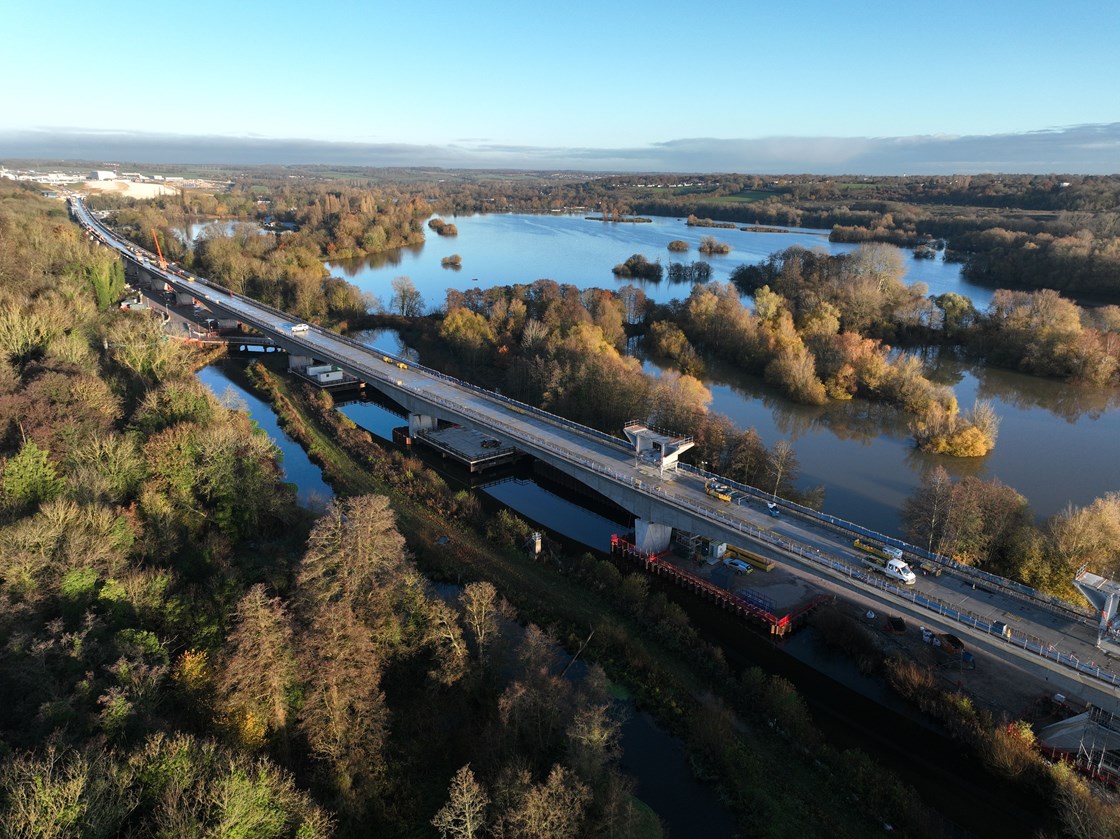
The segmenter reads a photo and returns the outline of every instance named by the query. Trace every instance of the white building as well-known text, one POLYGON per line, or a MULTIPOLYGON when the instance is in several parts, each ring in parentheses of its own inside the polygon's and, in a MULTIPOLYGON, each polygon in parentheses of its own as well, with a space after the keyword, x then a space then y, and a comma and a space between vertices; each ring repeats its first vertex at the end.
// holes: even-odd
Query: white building
POLYGON ((87 180, 108 181, 117 179, 117 175, 114 171, 96 170, 89 173, 87 180))

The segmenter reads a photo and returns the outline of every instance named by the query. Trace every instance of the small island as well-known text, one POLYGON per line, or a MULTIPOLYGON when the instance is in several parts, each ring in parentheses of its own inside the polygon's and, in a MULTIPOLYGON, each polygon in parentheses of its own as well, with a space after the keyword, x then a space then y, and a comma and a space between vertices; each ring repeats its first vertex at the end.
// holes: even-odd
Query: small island
POLYGON ((719 241, 714 236, 703 236, 700 241, 699 250, 702 254, 710 255, 717 254, 721 255, 730 253, 732 249, 730 245, 719 241))
POLYGON ((452 223, 448 223, 437 217, 430 220, 428 223, 429 228, 436 232, 438 235, 448 237, 456 237, 458 232, 456 225, 452 223))
POLYGON ((612 270, 615 276, 625 278, 636 278, 656 282, 662 281, 663 273, 663 267, 659 261, 649 262, 642 254, 634 254, 623 263, 616 265, 612 270))
POLYGON ((694 215, 690 214, 687 218, 686 225, 692 227, 716 228, 721 229, 735 229, 738 225, 732 222, 718 222, 708 218, 701 219, 694 215))
POLYGON ((460 254, 455 254, 448 256, 441 259, 441 267, 460 271, 462 262, 460 254))
POLYGON ((647 217, 614 215, 606 214, 602 216, 586 216, 585 220, 600 222, 637 223, 652 223, 652 219, 647 217))
POLYGON ((686 241, 677 239, 669 242, 667 247, 670 252, 685 252, 689 250, 689 245, 686 241))

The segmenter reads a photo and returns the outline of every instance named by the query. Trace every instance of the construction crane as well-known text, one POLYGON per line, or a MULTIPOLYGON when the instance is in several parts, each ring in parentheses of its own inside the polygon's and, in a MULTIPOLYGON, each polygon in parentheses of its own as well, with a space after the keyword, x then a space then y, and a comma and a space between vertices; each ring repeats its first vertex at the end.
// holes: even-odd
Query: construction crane
POLYGON ((158 263, 161 270, 167 270, 167 263, 162 253, 157 234, 155 229, 152 227, 151 232, 157 250, 158 258, 159 256, 158 263))

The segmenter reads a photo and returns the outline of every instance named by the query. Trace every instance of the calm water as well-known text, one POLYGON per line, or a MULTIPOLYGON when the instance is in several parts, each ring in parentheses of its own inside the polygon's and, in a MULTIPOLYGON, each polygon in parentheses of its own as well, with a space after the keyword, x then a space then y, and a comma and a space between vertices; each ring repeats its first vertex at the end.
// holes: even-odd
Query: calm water
MULTIPOLYGON (((643 288, 649 297, 659 303, 689 296, 690 286, 615 278, 610 269, 638 252, 667 266, 670 261, 689 263, 703 258, 713 266, 713 280, 727 281, 732 270, 745 263, 758 264, 775 252, 794 246, 823 249, 832 254, 851 252, 858 245, 829 243, 826 231, 762 233, 688 227, 683 219, 657 217, 649 224, 592 222, 581 216, 504 214, 451 217, 460 232, 456 238, 443 238, 430 233, 425 244, 358 259, 326 263, 333 272, 387 303, 391 297, 391 280, 398 276, 409 276, 431 309, 444 305, 447 290, 526 283, 545 278, 578 286, 617 289, 629 283, 643 288), (711 235, 733 247, 729 255, 703 256, 696 250, 702 236, 711 235), (691 243, 689 253, 669 253, 667 243, 676 238, 691 243), (441 267, 440 260, 453 254, 462 256, 462 268, 457 271, 441 267)), ((979 308, 987 305, 992 291, 963 283, 958 264, 914 259, 909 250, 901 249, 909 283, 924 281, 933 295, 953 291, 969 296, 979 308)))
POLYGON ((238 225, 251 225, 256 233, 264 236, 270 232, 261 228, 256 222, 233 220, 210 219, 203 221, 189 223, 181 227, 172 227, 171 231, 179 240, 193 249, 194 243, 207 235, 231 235, 238 225))
MULTIPOLYGON (((1082 506, 1110 491, 1120 491, 1120 391, 1080 388, 1004 370, 987 369, 945 359, 929 364, 933 380, 953 387, 962 410, 970 409, 977 398, 990 400, 1002 421, 995 450, 985 458, 960 459, 921 454, 913 446, 904 413, 859 399, 822 406, 804 406, 790 402, 762 382, 727 365, 710 364, 704 380, 712 393, 711 410, 729 416, 739 428, 755 427, 768 447, 783 438, 792 442, 801 467, 799 488, 825 486, 825 512, 900 536, 898 510, 919 485, 923 473, 941 463, 956 479, 968 475, 1003 481, 1025 496, 1038 516, 1049 517, 1071 503, 1082 506)), ((649 359, 642 362, 646 371, 658 376, 661 368, 649 359)))
MULTIPOLYGON (((755 427, 768 447, 783 438, 792 442, 800 464, 799 489, 825 486, 825 512, 895 535, 901 535, 899 513, 903 503, 919 486, 924 473, 940 463, 957 479, 969 475, 1002 481, 1027 497, 1037 517, 1050 517, 1070 503, 1083 507, 1107 493, 1120 491, 1120 390, 1079 387, 1009 371, 963 363, 952 358, 931 358, 926 362, 929 377, 952 388, 962 409, 968 411, 978 398, 991 401, 1002 420, 996 448, 985 458, 961 459, 922 454, 913 447, 907 416, 896 409, 857 399, 820 406, 796 405, 757 378, 726 364, 709 363, 704 382, 713 395, 710 410, 729 416, 739 428, 755 427)), ((392 426, 404 423, 376 406, 353 406, 342 409, 357 422, 388 440, 392 426)), ((567 535, 565 526, 556 526, 530 497, 512 493, 501 499, 523 515, 567 535)), ((379 330, 355 335, 363 342, 400 353, 416 354, 401 342, 395 330, 379 330)), ((579 526, 570 537, 597 547, 598 528, 579 526)), ((662 371, 656 362, 644 358, 643 369, 655 376, 662 371)), ((556 498, 558 511, 566 502, 556 498)))
POLYGON ((286 480, 297 485, 299 502, 304 506, 313 509, 323 508, 333 497, 333 491, 322 479, 321 469, 309 460, 305 451, 280 428, 276 416, 271 406, 257 398, 235 381, 235 372, 228 366, 238 363, 234 361, 224 361, 205 367, 196 374, 198 380, 210 390, 220 400, 246 410, 251 420, 267 434, 281 452, 281 465, 286 480))

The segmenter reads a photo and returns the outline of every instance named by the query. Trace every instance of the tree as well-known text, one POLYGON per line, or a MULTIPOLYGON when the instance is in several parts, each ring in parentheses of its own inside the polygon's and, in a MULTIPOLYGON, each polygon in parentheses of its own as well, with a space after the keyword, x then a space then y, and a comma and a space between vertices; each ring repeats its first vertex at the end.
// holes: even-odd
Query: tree
POLYGON ((355 612, 366 622, 387 620, 389 616, 381 614, 379 606, 389 595, 393 582, 399 578, 405 561, 405 542, 396 528, 394 515, 385 496, 360 496, 333 500, 313 528, 308 541, 308 548, 297 570, 297 587, 301 597, 318 604, 339 600, 350 603, 355 612))
POLYGON ((409 277, 401 276, 393 279, 391 283, 392 293, 390 304, 390 310, 405 317, 418 317, 423 314, 424 306, 422 296, 409 277))
POLYGON ((263 585, 257 584, 238 603, 234 626, 227 640, 228 656, 221 679, 220 690, 223 706, 230 714, 242 740, 250 745, 259 744, 268 732, 284 735, 289 716, 290 693, 296 681, 296 664, 292 642, 292 627, 286 610, 280 599, 268 597, 263 585))
POLYGON ((787 440, 779 440, 772 449, 768 465, 768 471, 774 478, 772 497, 776 498, 777 493, 784 476, 787 483, 792 483, 795 478, 798 467, 798 462, 792 446, 787 440))
POLYGON ((91 750, 89 754, 71 750, 59 751, 52 745, 41 755, 31 754, 5 760, 0 767, 0 837, 39 837, 43 839, 64 839, 68 837, 109 837, 118 835, 128 815, 139 803, 139 790, 129 788, 127 773, 103 751, 91 750))
POLYGON ((915 544, 924 544, 929 552, 942 553, 946 525, 953 499, 953 486, 950 476, 943 466, 938 465, 922 475, 921 487, 903 503, 902 516, 907 535, 915 544))
POLYGON ((25 442, 17 454, 3 464, 0 482, 6 504, 18 510, 25 510, 57 496, 63 488, 63 481, 57 476, 54 466, 49 458, 49 452, 29 440, 25 442))
POLYGON ((621 721, 611 713, 611 707, 603 702, 579 708, 567 730, 569 762, 577 774, 588 783, 598 787, 611 763, 620 756, 621 721))
POLYGON ((482 786, 478 783, 470 768, 470 764, 466 764, 453 776, 449 790, 449 799, 430 821, 444 839, 472 839, 482 835, 487 823, 486 812, 490 800, 482 786))
POLYGON ((384 697, 380 689, 381 664, 368 630, 356 617, 347 602, 329 602, 317 610, 307 631, 301 636, 299 656, 306 682, 303 705, 299 712, 299 726, 306 736, 313 755, 329 768, 330 779, 350 811, 361 808, 370 796, 369 788, 380 772, 387 717, 384 697))
POLYGON ((488 350, 494 346, 495 335, 488 321, 482 315, 464 308, 455 308, 448 312, 440 326, 440 336, 469 364, 473 364, 480 360, 488 350))
POLYGON ((522 793, 516 806, 504 816, 512 829, 512 835, 526 839, 572 839, 583 834, 585 809, 591 797, 589 789, 569 770, 558 764, 553 766, 545 782, 529 786, 522 793))
POLYGON ((460 597, 465 619, 478 651, 479 660, 486 661, 489 643, 498 630, 499 599, 495 587, 489 582, 468 583, 460 597))

